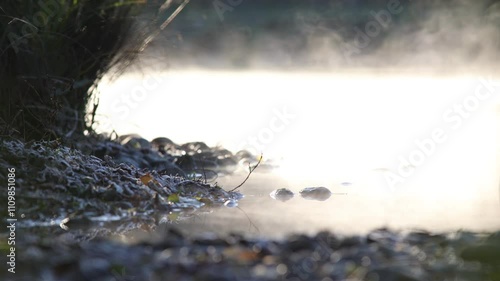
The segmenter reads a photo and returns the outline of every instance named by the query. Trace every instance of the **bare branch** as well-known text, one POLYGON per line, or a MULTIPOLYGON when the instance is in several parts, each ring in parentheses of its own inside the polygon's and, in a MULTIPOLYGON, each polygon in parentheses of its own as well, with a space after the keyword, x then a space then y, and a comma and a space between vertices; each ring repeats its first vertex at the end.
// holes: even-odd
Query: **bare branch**
POLYGON ((249 172, 247 176, 243 182, 234 188, 229 191, 229 192, 233 192, 234 191, 243 185, 248 180, 250 176, 253 172, 260 164, 263 158, 263 156, 261 153, 259 160, 256 165, 252 167, 249 163, 249 172))

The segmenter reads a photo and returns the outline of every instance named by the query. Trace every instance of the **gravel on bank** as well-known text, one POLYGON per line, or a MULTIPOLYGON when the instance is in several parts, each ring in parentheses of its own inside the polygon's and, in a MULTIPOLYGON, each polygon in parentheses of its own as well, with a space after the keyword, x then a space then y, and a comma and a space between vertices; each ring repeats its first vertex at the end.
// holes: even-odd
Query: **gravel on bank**
MULTIPOLYGON (((194 168, 183 170, 174 162, 176 158, 168 154, 164 155, 152 149, 122 145, 116 142, 89 140, 92 154, 84 154, 80 150, 67 147, 56 141, 44 141, 24 143, 18 140, 0 141, 0 169, 6 171, 10 168, 16 169, 16 208, 23 217, 18 224, 28 226, 46 225, 89 220, 93 221, 100 220, 104 221, 149 218, 153 212, 173 212, 182 213, 187 210, 198 209, 202 207, 222 205, 229 200, 237 200, 243 196, 237 192, 228 192, 215 184, 209 184, 206 178, 197 176, 187 176, 185 171, 193 171, 194 168), (141 163, 142 167, 137 167, 133 163, 141 163)), ((0 181, 7 182, 7 173, 0 173, 0 181)), ((184 159, 194 156, 185 153, 184 159)))
POLYGON ((24 235, 24 243, 20 247, 16 278, 4 274, 3 280, 192 280, 248 280, 322 280, 417 281, 440 280, 500 280, 500 233, 485 235, 466 232, 435 234, 423 231, 400 233, 384 229, 375 230, 365 236, 352 236, 342 237, 330 232, 320 232, 313 236, 293 235, 281 240, 272 240, 248 238, 240 234, 234 234, 223 237, 208 234, 195 237, 188 237, 174 227, 165 232, 161 240, 126 244, 101 238, 81 242, 71 232, 45 237, 33 234, 24 235))

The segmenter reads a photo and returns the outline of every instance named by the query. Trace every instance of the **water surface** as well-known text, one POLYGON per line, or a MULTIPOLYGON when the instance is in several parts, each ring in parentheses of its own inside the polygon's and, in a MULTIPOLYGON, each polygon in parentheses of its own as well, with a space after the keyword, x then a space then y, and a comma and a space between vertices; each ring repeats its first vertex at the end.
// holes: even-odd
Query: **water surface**
MULTIPOLYGON (((437 231, 463 228, 477 231, 499 229, 500 222, 498 146, 499 126, 499 83, 480 76, 468 75, 443 76, 384 73, 302 73, 182 71, 143 75, 128 75, 112 84, 101 86, 101 130, 113 128, 119 133, 138 133, 148 139, 164 135, 176 142, 203 141, 210 145, 222 145, 234 151, 242 149, 264 154, 264 159, 280 166, 275 171, 255 173, 241 190, 246 195, 237 208, 227 208, 181 223, 185 229, 215 231, 241 231, 270 236, 277 236, 296 231, 308 232, 325 229, 347 232, 363 232, 377 227, 388 226, 400 229, 421 228, 437 231), (323 186, 345 195, 335 195, 323 202, 305 200, 299 197, 286 202, 275 201, 268 196, 273 189, 286 187, 296 192, 308 186, 323 186)), ((217 180, 225 186, 235 186, 245 176, 235 175, 217 180)))

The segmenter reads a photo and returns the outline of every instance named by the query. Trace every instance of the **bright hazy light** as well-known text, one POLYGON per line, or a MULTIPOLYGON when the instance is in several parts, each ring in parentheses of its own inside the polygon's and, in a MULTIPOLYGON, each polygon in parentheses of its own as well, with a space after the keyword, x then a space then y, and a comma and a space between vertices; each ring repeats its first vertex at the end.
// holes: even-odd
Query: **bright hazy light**
POLYGON ((470 186, 496 188, 498 177, 498 166, 496 160, 498 126, 495 109, 498 93, 488 95, 484 86, 479 92, 481 99, 477 98, 477 88, 482 86, 479 78, 470 76, 436 78, 428 76, 421 76, 348 74, 242 72, 196 72, 192 71, 144 75, 128 75, 111 84, 102 84, 99 112, 102 131, 116 130, 119 134, 138 133, 148 139, 165 136, 176 142, 203 141, 212 146, 220 144, 234 151, 248 149, 278 161, 281 166, 278 172, 291 181, 322 185, 350 182, 375 193, 387 188, 387 175, 398 175, 398 168, 415 169, 411 176, 405 177, 395 188, 410 187, 423 193, 453 193, 462 198, 471 197, 470 186), (426 140, 432 140, 435 129, 441 132, 441 142, 431 145, 426 140), (418 165, 403 164, 413 156, 418 165), (423 151, 416 143, 425 143, 430 151, 423 151), (425 156, 419 158, 419 151, 425 156))

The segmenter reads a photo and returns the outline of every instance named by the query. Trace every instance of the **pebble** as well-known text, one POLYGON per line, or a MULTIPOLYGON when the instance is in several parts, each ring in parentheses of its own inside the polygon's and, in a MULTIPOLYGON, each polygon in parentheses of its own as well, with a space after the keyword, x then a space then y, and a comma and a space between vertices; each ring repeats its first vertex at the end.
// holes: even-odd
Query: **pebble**
POLYGON ((290 190, 285 188, 280 188, 282 189, 277 189, 273 191, 270 193, 270 197, 276 200, 278 200, 284 202, 289 200, 293 198, 295 194, 290 190))
POLYGON ((303 198, 309 200, 324 201, 330 198, 331 194, 332 194, 330 190, 324 187, 309 187, 303 189, 299 192, 302 197, 303 198))
POLYGON ((229 208, 233 208, 238 206, 238 201, 233 199, 229 199, 231 200, 227 200, 224 204, 225 206, 229 208))

